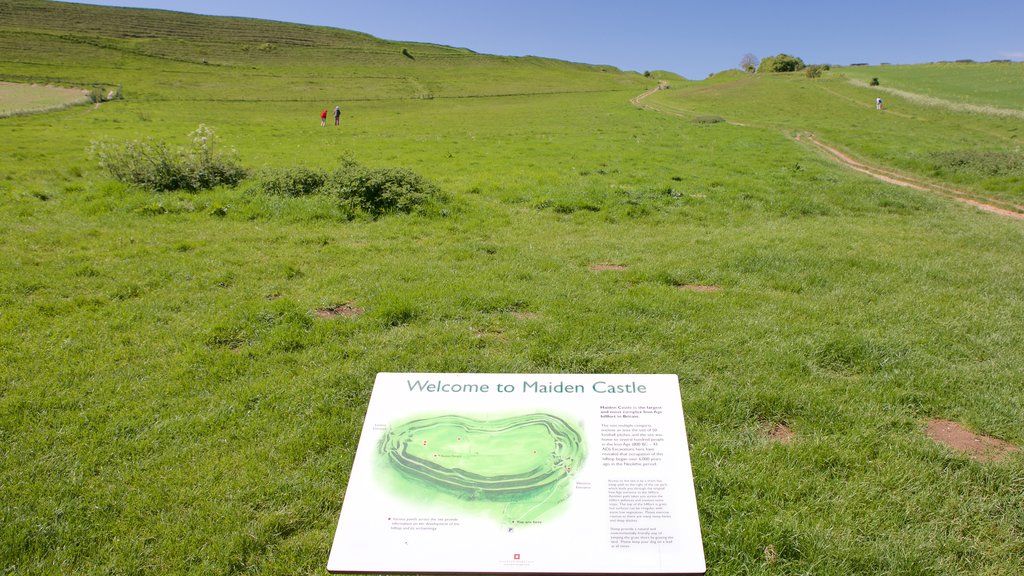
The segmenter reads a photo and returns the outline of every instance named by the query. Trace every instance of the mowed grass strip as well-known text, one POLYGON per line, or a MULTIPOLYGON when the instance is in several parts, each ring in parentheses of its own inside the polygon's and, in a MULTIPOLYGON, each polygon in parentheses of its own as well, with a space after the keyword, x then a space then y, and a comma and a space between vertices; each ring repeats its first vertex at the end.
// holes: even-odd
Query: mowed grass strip
POLYGON ((30 85, 7 82, 0 82, 0 117, 59 110, 71 106, 90 102, 89 92, 82 89, 53 86, 30 85))

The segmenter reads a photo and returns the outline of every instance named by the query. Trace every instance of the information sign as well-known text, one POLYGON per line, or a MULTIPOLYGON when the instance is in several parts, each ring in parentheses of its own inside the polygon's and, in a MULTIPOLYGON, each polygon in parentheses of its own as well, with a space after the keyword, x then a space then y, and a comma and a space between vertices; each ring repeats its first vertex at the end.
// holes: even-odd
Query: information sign
POLYGON ((704 574, 705 563, 678 380, 674 375, 459 374, 380 373, 375 381, 327 567, 330 572, 383 573, 469 573, 704 574))

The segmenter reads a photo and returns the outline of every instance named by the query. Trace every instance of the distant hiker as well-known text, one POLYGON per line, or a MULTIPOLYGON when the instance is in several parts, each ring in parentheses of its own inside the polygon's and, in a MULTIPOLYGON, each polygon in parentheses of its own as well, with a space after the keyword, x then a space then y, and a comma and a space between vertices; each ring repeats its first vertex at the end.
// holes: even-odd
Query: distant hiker
POLYGON ((877 96, 876 101, 876 110, 882 110, 883 108, 883 102, 881 98, 877 96))
POLYGON ((320 116, 321 122, 321 126, 326 126, 326 120, 328 112, 328 111, 329 110, 325 109, 321 112, 320 116))
POLYGON ((340 106, 336 106, 334 110, 334 120, 335 126, 339 126, 340 125, 340 121, 341 113, 340 106))

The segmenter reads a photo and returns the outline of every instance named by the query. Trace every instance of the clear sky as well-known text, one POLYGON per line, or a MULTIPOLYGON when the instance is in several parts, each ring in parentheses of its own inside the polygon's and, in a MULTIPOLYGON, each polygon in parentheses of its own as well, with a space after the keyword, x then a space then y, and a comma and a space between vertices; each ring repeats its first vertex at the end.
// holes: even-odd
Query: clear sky
POLYGON ((803 58, 808 63, 911 63, 963 59, 986 61, 994 59, 1024 60, 1024 0, 804 0, 630 0, 339 0, 332 2, 311 0, 85 0, 81 3, 167 9, 194 13, 251 17, 351 29, 391 40, 426 42, 468 48, 481 53, 505 55, 534 55, 595 64, 606 64, 633 71, 669 70, 695 80, 737 66, 746 52, 762 57, 783 52, 803 58))

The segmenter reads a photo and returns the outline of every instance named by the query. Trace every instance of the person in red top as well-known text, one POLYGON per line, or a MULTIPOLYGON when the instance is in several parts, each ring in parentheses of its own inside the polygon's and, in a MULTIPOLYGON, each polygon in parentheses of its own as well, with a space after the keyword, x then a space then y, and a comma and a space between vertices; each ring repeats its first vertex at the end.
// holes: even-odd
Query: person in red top
POLYGON ((326 126, 326 122, 328 111, 329 110, 325 109, 321 112, 320 116, 321 122, 321 126, 326 126))

